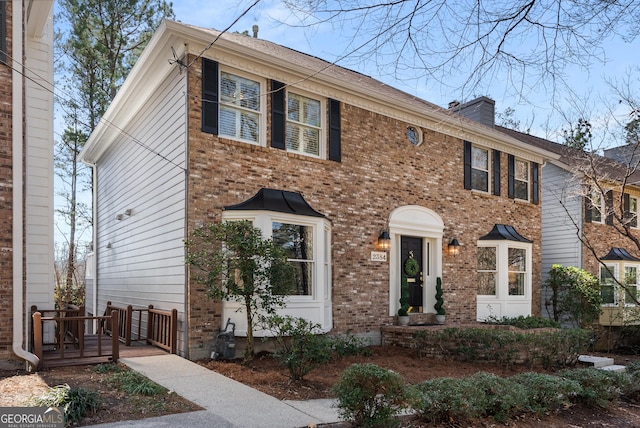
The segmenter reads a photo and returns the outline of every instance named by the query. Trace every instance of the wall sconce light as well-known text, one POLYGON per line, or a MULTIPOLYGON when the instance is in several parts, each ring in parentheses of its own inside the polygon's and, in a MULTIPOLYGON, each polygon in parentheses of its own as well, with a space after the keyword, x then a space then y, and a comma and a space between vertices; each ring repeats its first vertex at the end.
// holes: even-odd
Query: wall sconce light
POLYGON ((460 249, 460 244, 457 239, 453 238, 449 243, 447 247, 447 253, 452 256, 456 256, 459 255, 460 249))
POLYGON ((391 240, 388 231, 384 230, 382 230, 382 231, 378 237, 376 247, 379 250, 384 251, 389 250, 390 246, 390 242, 391 240))

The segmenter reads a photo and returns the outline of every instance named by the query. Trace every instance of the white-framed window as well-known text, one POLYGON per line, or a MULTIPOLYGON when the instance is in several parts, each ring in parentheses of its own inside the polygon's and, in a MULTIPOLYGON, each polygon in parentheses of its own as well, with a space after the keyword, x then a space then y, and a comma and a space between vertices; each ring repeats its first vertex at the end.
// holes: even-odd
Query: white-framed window
POLYGON ((490 188, 490 150, 483 148, 472 144, 471 151, 471 188, 478 191, 489 192, 490 188))
POLYGON ((263 103, 261 98, 262 88, 264 84, 261 80, 242 73, 223 69, 220 72, 219 135, 255 144, 260 144, 264 125, 263 103))
POLYGON ((314 282, 315 261, 314 254, 314 235, 312 226, 276 221, 272 221, 272 231, 271 231, 273 242, 284 250, 287 255, 289 261, 294 268, 295 280, 295 286, 294 295, 308 296, 313 294, 314 282))
POLYGON ((532 314, 532 244, 528 242, 523 242, 507 240, 479 240, 477 246, 477 320, 482 321, 494 317, 498 318, 507 317, 527 316, 532 314))
POLYGON ((633 228, 638 228, 638 198, 634 196, 629 196, 628 207, 628 216, 629 226, 633 228))
POLYGON ((496 295, 497 275, 497 247, 478 247, 477 252, 477 294, 494 296, 496 295))
POLYGON ((528 161, 523 160, 515 158, 514 163, 514 195, 515 199, 525 200, 528 201, 529 199, 529 191, 530 169, 530 165, 528 161))
POLYGON ((603 304, 617 304, 618 300, 618 296, 616 292, 616 287, 615 278, 618 276, 617 271, 617 265, 611 265, 607 264, 606 267, 601 265, 600 268, 600 279, 601 295, 603 300, 603 304))
POLYGON ((320 157, 324 151, 322 141, 323 143, 324 104, 321 100, 293 91, 287 91, 286 114, 286 148, 289 151, 320 157))
POLYGON ((591 220, 592 223, 603 223, 605 216, 602 214, 605 212, 604 203, 604 198, 601 192, 596 189, 590 193, 590 203, 589 205, 591 220))
POLYGON ((639 279, 638 275, 639 265, 625 265, 624 269, 625 271, 624 281, 625 289, 625 305, 636 305, 635 300, 638 300, 639 294, 638 295, 639 285, 638 283, 639 279))

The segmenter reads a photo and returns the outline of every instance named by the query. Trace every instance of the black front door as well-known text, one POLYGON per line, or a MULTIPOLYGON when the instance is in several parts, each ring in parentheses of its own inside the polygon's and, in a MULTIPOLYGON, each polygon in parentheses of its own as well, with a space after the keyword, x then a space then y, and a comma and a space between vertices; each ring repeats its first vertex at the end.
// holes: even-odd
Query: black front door
POLYGON ((409 297, 410 313, 422 312, 423 300, 423 253, 423 242, 422 238, 401 236, 401 266, 400 270, 401 274, 407 276, 407 280, 409 288, 409 297), (407 259, 413 258, 418 264, 419 268, 415 274, 411 268, 407 269, 407 259))

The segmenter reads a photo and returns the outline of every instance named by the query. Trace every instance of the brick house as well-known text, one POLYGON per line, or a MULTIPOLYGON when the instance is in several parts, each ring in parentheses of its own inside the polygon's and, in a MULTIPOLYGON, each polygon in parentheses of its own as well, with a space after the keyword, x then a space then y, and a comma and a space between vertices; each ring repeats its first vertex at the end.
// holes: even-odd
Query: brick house
POLYGON ((281 313, 308 318, 334 333, 352 332, 379 340, 381 326, 395 323, 401 278, 407 258, 418 260, 420 270, 410 277, 411 323, 433 321, 436 278, 442 278, 448 323, 474 322, 489 317, 540 314, 541 246, 540 165, 554 155, 365 76, 302 53, 253 37, 219 32, 166 20, 159 28, 86 145, 80 157, 95 169, 94 276, 88 284, 88 312, 102 313, 106 302, 179 310, 179 354, 192 359, 208 356, 216 334, 228 317, 237 322, 236 334, 242 335, 247 326, 233 304, 209 300, 203 287, 191 281, 183 243, 195 226, 223 220, 247 219, 291 252, 291 260, 298 272, 298 288, 281 313))
POLYGON ((34 365, 38 358, 29 352, 28 330, 31 305, 53 307, 54 276, 53 271, 53 44, 52 1, 0 1, 0 225, 0 330, 0 367, 14 367, 25 360, 34 365))

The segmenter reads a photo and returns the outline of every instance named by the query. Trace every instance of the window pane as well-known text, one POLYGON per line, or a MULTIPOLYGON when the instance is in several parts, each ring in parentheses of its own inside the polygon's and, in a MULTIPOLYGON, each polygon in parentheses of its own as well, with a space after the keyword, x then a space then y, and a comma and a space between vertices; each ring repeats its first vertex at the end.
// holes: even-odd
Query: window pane
POLYGON ((514 185, 514 196, 516 199, 527 200, 529 199, 528 184, 527 182, 523 182, 521 181, 515 180, 514 185))
POLYGON ((509 271, 526 272, 526 250, 518 248, 508 248, 508 255, 509 259, 508 261, 509 267, 509 271))
POLYGON ((489 176, 488 172, 481 171, 477 170, 472 170, 471 181, 472 179, 472 189, 488 192, 489 190, 489 176))
POLYGON ((319 130, 315 129, 305 129, 303 134, 304 134, 303 140, 304 146, 304 152, 310 154, 319 155, 319 130))
POLYGON ((625 294, 625 304, 635 304, 638 295, 637 292, 637 285, 638 281, 637 272, 637 267, 631 266, 625 266, 625 278, 624 282, 626 287, 625 294))
POLYGON ((260 85, 258 82, 230 74, 225 72, 221 72, 220 90, 221 102, 227 104, 231 104, 252 110, 259 111, 260 107, 260 85))
POLYGON ((521 296, 525 295, 525 274, 523 273, 509 272, 509 295, 514 296, 514 295, 521 296))
POLYGON ((289 259, 313 260, 312 227, 274 222, 272 224, 272 235, 274 243, 284 249, 289 259))
POLYGON ((259 123, 258 125, 259 118, 257 114, 246 112, 241 113, 241 131, 240 138, 254 142, 258 142, 259 123))
POLYGON ((300 151, 300 140, 299 136, 300 132, 300 127, 291 123, 287 123, 286 130, 286 146, 288 150, 295 151, 300 151))
POLYGON ((477 270, 496 270, 496 247, 478 247, 477 251, 478 251, 477 261, 478 265, 477 270))
POLYGON ((228 108, 224 106, 220 106, 220 124, 219 122, 220 130, 220 134, 230 136, 237 136, 236 128, 237 130, 236 117, 238 112, 232 109, 228 108))
POLYGON ((524 181, 528 181, 529 179, 528 162, 519 160, 515 160, 515 177, 517 180, 524 181))
POLYGON ((294 121, 300 122, 300 101, 299 97, 294 94, 290 93, 288 95, 288 103, 287 107, 288 115, 288 119, 294 121))
POLYGON ((591 222, 602 222, 602 197, 600 193, 594 192, 591 196, 591 222))
POLYGON ((629 211, 630 219, 629 219, 631 228, 632 227, 637 227, 638 225, 638 221, 637 217, 638 213, 638 209, 637 198, 631 197, 629 199, 629 211))
POLYGON ((304 105, 304 113, 303 122, 309 125, 316 127, 320 127, 320 101, 307 98, 306 97, 304 105))
POLYGON ((488 171, 489 154, 488 150, 475 147, 472 147, 472 168, 481 170, 488 171))
POLYGON ((477 295, 496 295, 496 272, 478 272, 477 277, 477 282, 478 286, 477 295))
POLYGON ((313 263, 309 262, 298 262, 292 261, 291 263, 294 268, 295 282, 295 289, 292 293, 292 295, 312 295, 312 281, 313 263))

